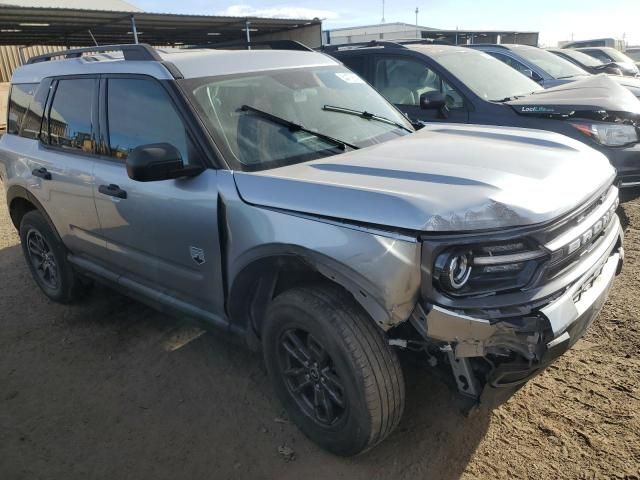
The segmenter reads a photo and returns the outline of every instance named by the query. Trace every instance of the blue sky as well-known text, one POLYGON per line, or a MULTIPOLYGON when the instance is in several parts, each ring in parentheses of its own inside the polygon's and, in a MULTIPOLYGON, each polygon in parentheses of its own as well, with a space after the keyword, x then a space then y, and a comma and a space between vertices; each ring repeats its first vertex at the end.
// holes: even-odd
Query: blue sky
MULTIPOLYGON (((448 29, 508 29, 541 31, 541 43, 554 46, 558 40, 583 39, 603 36, 621 38, 625 35, 630 44, 640 44, 640 0, 538 0, 534 1, 502 0, 386 0, 385 17, 387 22, 400 22, 415 23, 415 7, 419 8, 419 24, 426 26, 448 29)), ((339 0, 296 0, 232 0, 228 2, 205 0, 128 0, 133 4, 148 11, 179 13, 222 14, 238 16, 250 15, 291 18, 323 18, 324 28, 330 28, 379 23, 382 16, 382 0, 352 0, 348 2, 339 0)))

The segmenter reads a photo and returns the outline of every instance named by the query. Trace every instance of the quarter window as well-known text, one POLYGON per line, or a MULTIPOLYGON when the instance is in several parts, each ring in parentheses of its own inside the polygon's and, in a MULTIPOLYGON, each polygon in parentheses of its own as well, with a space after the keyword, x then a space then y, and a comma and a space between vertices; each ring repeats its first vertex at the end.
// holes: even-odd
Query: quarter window
POLYGON ((60 147, 77 150, 87 153, 91 153, 95 150, 92 132, 92 112, 96 80, 92 79, 70 79, 58 81, 56 91, 49 112, 48 123, 49 143, 60 147))
POLYGON ((11 88, 10 98, 8 108, 8 116, 7 133, 11 134, 15 134, 19 133, 27 109, 35 93, 38 84, 14 84, 11 88))
POLYGON ((423 63, 415 60, 401 58, 390 57, 377 59, 374 78, 376 88, 387 100, 396 105, 418 106, 422 94, 433 91, 445 94, 447 99, 447 104, 450 109, 459 109, 464 108, 464 102, 462 96, 452 87, 442 80, 440 76, 423 63))
POLYGON ((112 156, 119 159, 126 159, 131 151, 138 146, 156 143, 170 143, 180 151, 183 161, 188 164, 190 150, 186 128, 167 93, 158 82, 144 79, 108 79, 107 103, 109 138, 109 143, 112 156))

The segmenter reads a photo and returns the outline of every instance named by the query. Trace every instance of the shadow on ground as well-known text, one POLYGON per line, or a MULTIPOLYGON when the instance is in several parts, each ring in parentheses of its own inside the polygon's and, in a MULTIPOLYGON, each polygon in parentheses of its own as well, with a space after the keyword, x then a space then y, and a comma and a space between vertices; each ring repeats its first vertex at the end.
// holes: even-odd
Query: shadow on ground
POLYGON ((260 357, 211 331, 172 353, 163 348, 163 341, 185 322, 164 315, 99 286, 80 305, 66 306, 49 303, 37 289, 24 264, 19 245, 0 250, 0 269, 3 279, 0 295, 0 432, 0 478, 22 479, 45 478, 83 479, 268 478, 420 478, 458 479, 489 426, 490 414, 484 410, 467 417, 461 413, 465 404, 435 375, 414 365, 406 367, 407 403, 404 419, 396 432, 379 447, 355 459, 336 458, 319 450, 286 421, 283 411, 272 395, 260 357), (278 447, 286 445, 294 450, 296 458, 289 462, 279 455, 278 447))

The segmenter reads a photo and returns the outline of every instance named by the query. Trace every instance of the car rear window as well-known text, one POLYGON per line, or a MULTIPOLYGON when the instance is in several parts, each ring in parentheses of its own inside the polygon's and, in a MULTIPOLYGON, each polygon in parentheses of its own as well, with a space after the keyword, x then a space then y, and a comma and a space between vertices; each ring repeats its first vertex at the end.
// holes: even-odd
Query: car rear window
POLYGON ((18 134, 22 125, 23 120, 30 103, 33 98, 38 85, 37 83, 30 83, 28 84, 14 84, 11 89, 8 110, 7 133, 12 134, 18 134))

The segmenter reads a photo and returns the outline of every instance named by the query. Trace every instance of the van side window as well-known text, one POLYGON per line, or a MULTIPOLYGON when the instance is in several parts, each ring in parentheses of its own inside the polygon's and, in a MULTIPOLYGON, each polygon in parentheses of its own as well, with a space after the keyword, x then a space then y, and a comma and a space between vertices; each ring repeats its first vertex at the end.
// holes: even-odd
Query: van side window
POLYGON ((92 111, 96 81, 92 79, 70 79, 66 80, 59 80, 49 112, 48 122, 49 144, 70 149, 79 150, 86 153, 92 153, 94 149, 92 122, 92 111))
POLYGON ((7 134, 18 134, 22 125, 25 114, 34 95, 38 85, 37 83, 31 83, 29 84, 14 84, 11 88, 8 110, 7 134))
POLYGON ((126 159, 131 151, 138 146, 156 143, 170 143, 179 150, 185 164, 189 163, 190 144, 184 123, 174 107, 170 97, 157 81, 142 79, 123 79, 115 78, 108 80, 107 95, 107 106, 109 141, 111 156, 122 160, 126 159))

